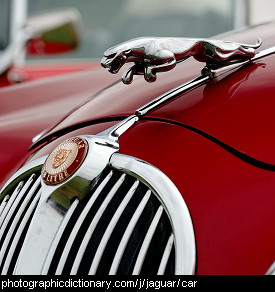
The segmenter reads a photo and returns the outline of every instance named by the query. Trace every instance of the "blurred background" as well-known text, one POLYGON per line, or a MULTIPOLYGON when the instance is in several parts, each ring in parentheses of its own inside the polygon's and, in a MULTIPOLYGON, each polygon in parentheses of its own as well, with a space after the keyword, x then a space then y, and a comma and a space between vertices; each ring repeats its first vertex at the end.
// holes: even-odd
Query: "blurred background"
POLYGON ((235 29, 240 29, 247 26, 274 19, 275 4, 274 0, 173 0, 76 0, 28 0, 28 7, 27 14, 32 15, 36 13, 66 7, 75 7, 80 13, 82 17, 82 24, 83 32, 81 45, 76 52, 64 55, 63 57, 82 58, 100 58, 105 50, 111 46, 135 37, 144 36, 163 36, 186 37, 210 37, 235 29))
MULTIPOLYGON (((18 48, 18 52, 22 52, 23 38, 26 38, 26 34, 22 35, 22 28, 26 27, 26 19, 32 16, 39 15, 32 25, 32 30, 40 26, 41 33, 40 38, 43 34, 43 25, 48 22, 54 22, 58 23, 58 19, 52 19, 42 14, 51 11, 63 11, 71 7, 79 12, 81 23, 80 45, 75 51, 63 54, 49 54, 44 57, 38 54, 28 55, 28 60, 41 59, 45 58, 60 59, 68 58, 75 59, 99 59, 105 50, 112 46, 135 37, 148 36, 210 38, 232 30, 238 30, 250 25, 254 25, 274 19, 275 0, 157 0, 1 0, 0 21, 0 52, 7 49, 12 45, 9 54, 14 56, 14 47, 18 48)), ((1 62, 12 58, 3 57, 1 62)), ((63 13, 59 13, 57 17, 61 17, 63 13)))

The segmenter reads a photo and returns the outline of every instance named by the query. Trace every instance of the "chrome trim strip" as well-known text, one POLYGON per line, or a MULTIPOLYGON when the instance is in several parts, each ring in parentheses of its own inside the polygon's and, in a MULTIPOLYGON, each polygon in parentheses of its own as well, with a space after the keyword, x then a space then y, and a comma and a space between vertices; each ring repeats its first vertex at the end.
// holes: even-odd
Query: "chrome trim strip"
POLYGON ((120 243, 118 247, 114 258, 109 272, 109 275, 115 275, 117 271, 119 265, 124 251, 126 246, 133 231, 135 227, 137 222, 141 215, 151 195, 151 191, 149 189, 144 196, 142 200, 138 206, 127 227, 124 233, 120 243))
POLYGON ((199 76, 185 83, 180 85, 161 95, 141 107, 134 112, 138 116, 143 116, 157 107, 161 105, 186 92, 187 91, 205 83, 213 78, 217 77, 221 74, 227 71, 227 72, 233 68, 238 68, 243 66, 251 62, 259 60, 259 59, 272 54, 275 53, 275 46, 270 48, 266 49, 256 53, 256 55, 250 59, 240 62, 226 66, 220 68, 215 70, 213 69, 209 69, 206 67, 202 69, 202 75, 199 76))
POLYGON ((32 138, 32 142, 33 144, 37 142, 48 130, 49 129, 46 129, 36 135, 32 138))
POLYGON ((159 221, 163 212, 163 208, 164 207, 160 206, 157 211, 153 219, 147 232, 143 242, 136 261, 132 275, 139 275, 142 267, 143 266, 143 262, 145 257, 151 241, 157 227, 159 221))
POLYGON ((79 200, 77 199, 75 199, 71 206, 66 213, 66 214, 59 228, 53 241, 49 251, 42 270, 42 275, 46 275, 47 274, 51 263, 55 252, 61 237, 68 223, 68 222, 76 208, 79 202, 79 200))
POLYGON ((133 115, 126 118, 119 123, 108 129, 96 135, 98 137, 106 137, 117 142, 117 139, 126 131, 136 123, 139 119, 137 116, 133 115))
POLYGON ((120 204, 108 225, 98 247, 89 271, 89 274, 95 274, 103 253, 110 237, 114 228, 116 225, 121 215, 125 209, 130 200, 134 194, 139 184, 139 181, 135 181, 134 183, 120 204))
MULTIPOLYGON (((88 149, 86 157, 82 164, 78 168, 73 175, 72 175, 66 180, 58 184, 54 185, 46 185, 42 180, 43 195, 40 204, 46 201, 50 195, 54 192, 56 194, 63 191, 63 187, 65 189, 70 188, 70 195, 77 197, 80 199, 85 196, 90 184, 97 178, 108 164, 111 155, 119 150, 118 140, 112 136, 107 134, 107 132, 103 132, 96 135, 89 135, 77 136, 80 138, 85 140, 88 144, 88 149), (79 189, 79 184, 80 180, 82 185, 79 189)), ((118 127, 120 125, 115 125, 118 127)))
POLYGON ((251 60, 251 61, 255 61, 259 59, 275 53, 275 46, 268 48, 258 52, 256 54, 251 60))
MULTIPOLYGON (((174 242, 176 257, 175 274, 193 274, 195 269, 195 261, 196 257, 194 232, 191 218, 187 207, 181 195, 175 186, 163 173, 147 163, 132 157, 116 153, 119 149, 118 138, 138 121, 140 117, 132 115, 111 128, 95 136, 81 136, 88 140, 90 149, 85 162, 70 180, 57 186, 51 187, 42 184, 41 196, 36 196, 32 203, 33 209, 38 201, 35 220, 33 220, 19 255, 15 272, 21 273, 28 270, 25 267, 25 263, 32 272, 32 263, 27 261, 33 252, 38 236, 33 236, 42 227, 46 229, 53 224, 49 221, 45 227, 45 220, 39 217, 45 213, 50 207, 46 201, 51 194, 64 185, 71 187, 71 182, 76 178, 80 178, 88 184, 108 165, 140 179, 151 189, 161 202, 169 217, 174 233, 174 242)), ((24 228, 23 222, 26 222, 30 215, 32 209, 28 209, 17 231, 15 239, 7 254, 7 250, 13 229, 6 230, 9 225, 14 228, 18 219, 11 224, 10 217, 20 201, 31 183, 30 179, 24 186, 19 177, 29 173, 30 169, 38 168, 44 163, 46 155, 24 166, 11 177, 2 189, 3 197, 2 213, 0 219, 2 226, 0 233, 7 232, 7 237, 3 244, 1 262, 6 253, 7 255, 4 265, 4 274, 8 269, 8 265, 15 247, 24 228), (5 193, 7 188, 13 185, 13 180, 18 184, 12 195, 5 193)), ((136 115, 143 115, 175 97, 206 82, 221 72, 220 70, 212 70, 213 76, 207 75, 202 75, 165 93, 136 111, 136 115)), ((62 254, 58 267, 60 274, 62 271, 72 244, 76 237, 78 229, 104 185, 98 188, 84 209, 70 235, 62 254)), ((49 264, 56 247, 57 242, 47 241, 46 246, 42 241, 40 248, 36 250, 36 254, 42 253, 41 258, 34 263, 38 265, 39 271, 48 272, 49 264)), ((130 232, 134 227, 138 217, 133 217, 130 222, 123 236, 123 240, 120 244, 110 269, 110 274, 115 273, 128 240, 130 232)), ((73 265, 72 271, 76 273, 91 235, 101 215, 99 212, 92 222, 85 236, 73 265)), ((54 227, 45 235, 47 239, 52 236, 53 240, 58 240, 56 233, 61 233, 67 223, 63 216, 58 215, 58 219, 54 227)), ((243 65, 274 53, 275 46, 256 54, 252 60, 236 64, 237 69, 243 65)), ((107 239, 111 231, 109 226, 96 254, 100 258, 107 239)), ((143 257, 139 255, 134 273, 138 273, 143 257)), ((108 196, 99 210, 103 211, 108 204, 109 198, 108 196)), ((138 215, 143 209, 145 205, 140 205, 134 216, 138 215)), ((164 270, 164 264, 160 263, 159 271, 164 270)), ((163 254, 163 263, 165 263, 166 254, 169 249, 163 254)), ((92 263, 91 272, 97 270, 92 263)), ((273 263, 270 274, 275 272, 273 263)), ((67 214, 69 220, 69 213, 74 211, 73 207, 67 214)), ((146 198, 143 203, 150 197, 149 191, 146 198)), ((113 190, 110 196, 114 195, 117 190, 113 190)), ((118 220, 115 215, 111 222, 118 220)), ((106 183, 113 173, 110 173, 106 183)), ((171 245, 170 239, 166 245, 171 245)), ((144 242, 144 252, 147 250, 144 242)), ((37 183, 41 180, 39 176, 37 183)), ((45 216, 48 220, 50 216, 45 216)))
POLYGON ((22 175, 31 169, 41 165, 42 166, 46 159, 48 155, 43 156, 33 161, 26 164, 19 169, 5 184, 1 190, 0 193, 1 194, 14 180, 22 175))
POLYGON ((203 68, 202 73, 206 75, 208 75, 212 78, 215 78, 225 73, 233 74, 236 70, 252 62, 254 62, 262 58, 270 55, 274 53, 275 53, 275 47, 270 47, 270 48, 260 51, 255 54, 255 56, 250 59, 243 61, 234 63, 221 67, 217 69, 208 69, 207 67, 203 68))
POLYGON ((172 233, 168 240, 161 261, 157 275, 163 275, 165 271, 170 254, 173 247, 174 240, 174 236, 172 233))
POLYGON ((200 75, 200 76, 193 79, 165 93, 154 99, 148 103, 136 110, 135 114, 138 116, 143 116, 157 107, 174 98, 182 94, 191 89, 195 88, 195 87, 203 84, 209 80, 210 80, 210 76, 204 75, 200 75))
POLYGON ((42 186, 41 195, 31 221, 21 249, 17 259, 17 262, 15 267, 14 274, 21 275, 32 275, 41 274, 41 272, 53 239, 58 229, 62 222, 64 217, 64 213, 59 210, 54 204, 51 204, 51 200, 44 202, 43 197, 45 194, 42 186))
POLYGON ((192 220, 188 209, 181 194, 176 187, 166 175, 156 168, 149 164, 141 160, 122 154, 114 153, 111 158, 110 162, 110 166, 138 178, 142 178, 142 180, 154 193, 161 202, 163 206, 167 211, 175 237, 175 274, 185 275, 194 274, 195 270, 196 256, 196 252, 195 237, 192 220))
MULTIPOLYGON (((167 211, 175 238, 175 249, 176 255, 175 274, 192 274, 194 270, 195 260, 194 234, 191 219, 186 206, 181 195, 173 184, 163 173, 147 163, 143 161, 117 153, 115 153, 110 157, 109 166, 124 172, 114 186, 99 208, 84 237, 80 243, 80 247, 73 264, 71 272, 76 274, 91 236, 103 212, 115 194, 127 174, 137 178, 150 188, 142 199, 122 236, 122 241, 120 242, 112 263, 109 273, 111 274, 116 272, 126 245, 133 229, 152 193, 158 198, 163 207, 167 211), (183 224, 185 228, 183 232, 182 227, 183 224), (177 218, 174 217, 176 213, 177 218)), ((14 274, 28 274, 39 273, 46 274, 49 270, 50 264, 56 250, 56 247, 67 224, 69 219, 74 212, 78 199, 76 199, 71 207, 65 212, 61 214, 46 200, 57 187, 50 187, 44 188, 42 182, 41 189, 41 196, 36 194, 32 196, 32 207, 36 209, 26 237, 20 251, 14 270, 14 274), (42 232, 41 240, 37 237, 40 229, 42 232), (33 252, 34 256, 30 261, 30 256, 33 252), (53 224, 52 219, 57 223, 53 224)), ((79 228, 83 222, 92 206, 112 176, 114 171, 110 171, 107 177, 102 181, 85 206, 71 232, 63 250, 57 266, 56 274, 61 274, 63 270, 72 245, 77 236, 79 228)), ((105 246, 114 225, 133 194, 134 190, 137 188, 138 182, 132 185, 132 189, 123 200, 123 202, 116 212, 100 243, 95 257, 101 258, 105 246)), ((9 264, 15 250, 18 246, 18 241, 24 227, 23 221, 17 230, 15 241, 11 244, 11 248, 8 252, 6 242, 1 252, 6 256, 3 272, 4 274, 10 269, 9 264)), ((13 178, 21 187, 20 176, 31 175, 31 170, 37 171, 38 167, 45 158, 43 158, 26 165, 13 178)), ((30 184, 26 183, 21 189, 14 193, 17 197, 16 202, 20 195, 24 200, 25 191, 30 184)), ((9 212, 13 212, 15 206, 13 202, 8 213, 4 216, 2 233, 4 230, 9 218, 9 212)), ((33 212, 31 207, 26 215, 22 220, 25 222, 33 212)), ((91 264, 91 273, 97 270, 97 264, 91 264)), ((137 266, 143 261, 141 254, 137 262, 137 266)), ((36 181, 37 186, 40 182, 40 176, 36 181)), ((142 250, 147 251, 144 242, 142 250)), ((32 195, 28 192, 26 199, 32 195)), ((9 181, 7 187, 13 182, 9 181)), ((99 139, 96 141, 102 141, 105 139, 99 139)), ((86 162, 90 164, 90 160, 86 162)))

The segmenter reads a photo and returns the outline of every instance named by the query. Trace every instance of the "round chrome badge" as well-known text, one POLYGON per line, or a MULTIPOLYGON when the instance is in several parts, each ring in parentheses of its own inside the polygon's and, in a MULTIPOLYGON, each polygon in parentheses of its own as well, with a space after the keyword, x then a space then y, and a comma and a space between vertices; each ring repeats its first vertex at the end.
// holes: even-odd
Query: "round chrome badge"
POLYGON ((58 145, 48 157, 45 162, 42 168, 42 177, 44 182, 49 185, 54 185, 62 182, 72 175, 78 168, 82 163, 87 154, 88 146, 87 142, 83 139, 79 137, 75 137, 67 140, 58 145))

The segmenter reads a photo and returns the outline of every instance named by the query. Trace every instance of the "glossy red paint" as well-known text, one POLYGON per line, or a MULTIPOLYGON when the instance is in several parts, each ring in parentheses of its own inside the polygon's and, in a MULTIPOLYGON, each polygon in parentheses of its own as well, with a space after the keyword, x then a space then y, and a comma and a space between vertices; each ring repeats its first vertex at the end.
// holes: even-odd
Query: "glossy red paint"
POLYGON ((272 263, 274 255, 275 234, 274 236, 275 204, 274 196, 275 188, 274 180, 275 176, 274 172, 263 170, 246 163, 207 139, 202 137, 195 133, 180 126, 152 121, 142 121, 120 137, 120 152, 142 159, 152 164, 168 175, 180 190, 192 216, 196 236, 198 265, 197 266, 197 274, 264 274, 272 263))
MULTIPOLYGON (((274 151, 275 141, 273 133, 275 103, 273 94, 274 90, 274 56, 270 56, 244 67, 230 76, 220 76, 219 80, 215 80, 188 92, 150 113, 120 137, 120 152, 142 159, 156 166, 171 179, 183 195, 191 214, 195 230, 197 249, 197 274, 265 274, 275 257, 274 251, 275 239, 274 233, 275 205, 274 194, 275 190, 274 172, 261 167, 260 161, 273 166, 275 161, 274 151), (256 159, 255 166, 242 159, 243 154, 256 159)), ((68 138, 83 134, 96 134, 115 124, 115 120, 133 114, 135 110, 147 102, 172 88, 197 76, 203 64, 188 60, 177 65, 176 69, 159 75, 158 80, 153 84, 148 84, 139 76, 130 87, 117 82, 121 76, 111 75, 103 69, 92 72, 83 72, 51 79, 45 79, 5 88, 0 91, 0 180, 2 184, 23 162, 49 154, 56 146, 68 138), (28 152, 32 137, 45 128, 50 128, 42 139, 28 152)), ((274 29, 267 30, 267 26, 250 29, 245 36, 235 33, 236 40, 242 38, 242 42, 254 43, 257 32, 263 39, 264 46, 270 45, 274 29)))
MULTIPOLYGON (((246 66, 233 74, 225 77, 220 76, 218 81, 215 80, 186 93, 162 107, 155 110, 147 115, 149 117, 168 120, 194 127, 245 154, 256 159, 268 164, 274 164, 275 158, 274 153, 275 141, 273 133, 275 101, 272 97, 272 93, 275 89, 272 81, 274 69, 274 56, 269 56, 246 66)), ((67 127, 81 122, 85 122, 89 115, 95 120, 105 117, 113 117, 116 113, 121 116, 132 115, 137 108, 148 101, 148 97, 152 91, 147 90, 149 85, 140 86, 143 80, 139 79, 137 83, 140 89, 131 93, 129 98, 128 87, 119 83, 103 91, 98 95, 87 101, 87 103, 78 108, 48 133, 48 135, 52 135, 56 130, 63 130, 67 127), (106 107, 105 104, 110 104, 112 100, 116 100, 112 107, 106 107), (141 95, 141 100, 138 99, 138 95, 141 95)), ((159 85, 158 90, 164 90, 159 85)))
POLYGON ((91 96, 99 91, 104 87, 109 85, 118 80, 119 77, 111 75, 107 72, 95 70, 89 70, 85 71, 53 77, 54 78, 41 79, 33 82, 14 85, 14 86, 2 88, 0 92, 0 116, 1 118, 13 115, 13 121, 17 118, 21 118, 21 115, 30 116, 37 112, 41 113, 46 112, 52 116, 57 116, 57 121, 50 121, 51 126, 52 125, 65 115, 75 107, 82 103, 91 96))
POLYGON ((12 66, 11 68, 0 76, 0 88, 7 86, 14 85, 20 83, 31 81, 44 78, 52 77, 60 75, 68 74, 81 71, 93 69, 100 67, 100 64, 97 62, 84 62, 67 63, 65 60, 64 62, 54 63, 37 63, 26 64, 21 66, 17 65, 12 66))
POLYGON ((205 85, 183 95, 172 101, 168 104, 148 114, 151 117, 166 119, 171 120, 194 127, 216 138, 226 144, 251 157, 269 164, 275 164, 275 138, 274 134, 275 114, 275 100, 273 94, 275 90, 274 75, 275 70, 274 61, 275 57, 271 56, 262 59, 254 64, 250 64, 233 74, 223 78, 219 81, 209 82, 205 85))
MULTIPOLYGON (((194 127, 237 149, 238 151, 269 164, 275 164, 274 148, 275 142, 273 133, 275 101, 273 97, 274 87, 273 77, 274 73, 274 56, 269 56, 243 67, 237 72, 228 76, 219 76, 219 78, 185 94, 162 107, 147 115, 151 117, 170 120, 194 127)), ((119 83, 104 90, 99 94, 90 98, 86 103, 81 105, 46 134, 45 139, 53 135, 57 131, 63 130, 79 123, 110 117, 131 115, 141 106, 167 91, 199 75, 202 64, 190 59, 177 65, 174 70, 158 75, 158 80, 152 84, 147 84, 140 75, 129 87, 119 83), (113 105, 106 107, 106 103, 113 105)), ((252 44, 256 40, 255 36, 261 36, 263 42, 262 48, 269 47, 274 33, 269 24, 249 29, 245 34, 237 33, 224 38, 252 44)))
POLYGON ((3 185, 7 177, 18 167, 23 163, 30 154, 28 151, 32 143, 32 138, 44 130, 53 126, 61 120, 75 107, 82 103, 89 97, 102 89, 103 82, 107 86, 111 84, 117 80, 117 76, 108 74, 108 72, 94 70, 81 72, 19 84, 0 89, 0 177, 1 185, 3 185))
POLYGON ((89 125, 86 126, 81 128, 77 128, 73 130, 72 130, 68 133, 64 133, 55 139, 53 139, 47 143, 46 143, 39 148, 31 151, 31 155, 28 160, 28 162, 30 162, 42 156, 49 155, 54 149, 56 147, 66 140, 76 136, 83 135, 95 135, 113 126, 119 122, 117 121, 110 121, 106 122, 102 122, 97 124, 89 125))
POLYGON ((90 62, 84 63, 80 62, 76 63, 67 63, 65 60, 64 62, 54 63, 40 63, 36 64, 36 63, 27 64, 23 66, 16 66, 10 69, 8 73, 8 77, 11 84, 19 83, 29 81, 61 75, 93 69, 100 67, 98 62, 90 62))
MULTIPOLYGON (((194 67, 194 62, 189 62, 189 59, 183 67, 181 63, 173 70, 175 71, 164 74, 160 74, 158 77, 158 81, 154 83, 147 83, 142 76, 137 76, 133 84, 128 86, 122 83, 120 80, 123 71, 119 74, 110 76, 117 76, 119 82, 103 90, 95 95, 91 95, 91 97, 74 109, 71 113, 52 129, 45 134, 44 139, 52 135, 57 131, 63 130, 74 125, 75 125, 89 121, 119 116, 128 116, 134 114, 135 110, 165 92, 197 76, 197 72, 199 72, 202 65, 198 63, 195 63, 198 69, 197 71, 190 70, 194 67), (186 74, 182 77, 182 70, 185 70, 187 67, 186 74)), ((103 67, 102 69, 97 72, 105 71, 110 75, 103 67)))
MULTIPOLYGON (((216 274, 244 274, 248 275, 259 274, 264 274, 272 263, 274 256, 274 248, 275 240, 273 224, 275 217, 274 210, 275 206, 274 193, 275 189, 274 180, 274 172, 255 167, 237 157, 208 139, 180 125, 157 121, 143 120, 138 123, 120 137, 119 141, 121 153, 143 159, 163 171, 174 183, 182 194, 191 214, 195 230, 197 249, 197 275, 216 274)), ((89 126, 69 133, 53 141, 34 153, 31 160, 48 154, 59 144, 69 137, 86 134, 96 134, 111 126, 117 122, 111 122, 89 126)))

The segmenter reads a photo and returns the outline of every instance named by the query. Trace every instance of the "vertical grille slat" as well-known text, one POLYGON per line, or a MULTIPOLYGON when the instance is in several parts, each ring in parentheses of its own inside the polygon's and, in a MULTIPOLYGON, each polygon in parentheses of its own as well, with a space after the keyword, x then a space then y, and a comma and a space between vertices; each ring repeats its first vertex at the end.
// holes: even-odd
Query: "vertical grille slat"
POLYGON ((169 258, 170 255, 173 247, 174 240, 174 236, 175 235, 171 234, 167 242, 167 244, 164 251, 160 264, 157 275, 164 275, 165 271, 169 258))
MULTIPOLYGON (((85 183, 85 191, 79 197, 76 193, 68 194, 64 193, 71 191, 70 185, 55 186, 41 185, 41 164, 42 158, 29 167, 25 167, 11 178, 2 192, 0 206, 0 274, 7 275, 28 271, 32 271, 46 275, 89 275, 172 275, 187 271, 190 275, 194 270, 194 240, 190 247, 188 242, 193 235, 192 222, 181 195, 169 179, 161 172, 146 162, 127 156, 115 153, 103 171, 96 177, 85 183), (42 250, 36 249, 36 257, 27 261, 32 255, 35 244, 33 238, 37 239, 42 250), (72 198, 69 205, 64 203, 64 194, 68 198, 72 198), (25 258, 18 260, 20 254, 25 254, 25 258), (184 222, 184 228, 178 222, 178 217, 180 222, 184 222), (184 242, 184 248, 180 243, 184 242)), ((75 180, 77 187, 82 187, 82 180, 75 180)))
MULTIPOLYGON (((87 232, 84 237, 80 246, 78 254, 76 257, 77 260, 81 258, 82 258, 83 255, 85 251, 89 241, 100 219, 102 214, 105 210, 113 197, 123 182, 125 178, 125 174, 123 174, 115 184, 101 205, 94 217, 88 228, 87 232)), ((80 261, 75 261, 74 270, 78 269, 77 268, 77 262, 81 262, 80 261)))
POLYGON ((90 276, 95 274, 102 255, 105 247, 109 238, 110 238, 110 233, 113 231, 114 227, 117 223, 121 215, 121 214, 124 210, 137 189, 139 182, 140 181, 135 181, 131 188, 126 195, 116 211, 105 232, 101 241, 99 245, 96 253, 89 271, 90 276))
POLYGON ((22 198, 26 193, 27 191, 34 179, 35 175, 33 174, 24 185, 22 189, 21 189, 17 195, 17 190, 16 189, 11 198, 11 200, 14 202, 10 205, 11 204, 7 204, 7 209, 8 209, 5 215, 5 218, 3 218, 3 221, 0 232, 1 244, 1 248, 5 237, 6 236, 4 236, 6 232, 8 232, 10 221, 11 223, 11 218, 16 215, 17 212, 15 212, 21 202, 22 198), (16 195, 16 200, 12 197, 15 195, 16 195))
POLYGON ((28 228, 41 195, 41 180, 39 171, 35 170, 35 171, 25 174, 18 178, 18 184, 12 184, 7 188, 6 193, 12 195, 6 195, 1 203, 4 207, 1 214, 0 241, 0 270, 2 275, 8 275, 13 273, 18 257, 20 251, 21 251, 28 228))
MULTIPOLYGON (((1 266, 4 255, 9 244, 13 234, 18 226, 17 226, 23 214, 27 209, 27 205, 28 205, 32 197, 36 191, 40 183, 40 178, 36 179, 36 180, 27 194, 24 193, 26 195, 19 207, 7 231, 4 242, 2 244, 0 252, 0 266, 1 266)), ((4 227, 3 225, 3 233, 4 231, 5 225, 4 227)), ((8 224, 3 224, 6 225, 8 224)), ((23 192, 23 188, 22 191, 23 192)))
POLYGON ((59 263, 57 267, 56 274, 61 274, 65 264, 68 255, 72 245, 77 235, 79 228, 80 230, 81 225, 86 217, 92 206, 95 201, 100 194, 102 190, 106 185, 111 178, 113 174, 112 170, 109 174, 98 188, 89 201, 75 225, 66 244, 66 245, 60 259, 59 263))
POLYGON ((2 274, 7 274, 9 269, 10 269, 12 259, 14 255, 15 251, 19 244, 19 242, 22 237, 23 232, 28 222, 36 207, 39 200, 41 194, 41 190, 40 190, 32 201, 19 226, 17 230, 11 245, 8 252, 4 265, 2 272, 2 274))
POLYGON ((10 198, 9 194, 8 196, 7 194, 3 199, 0 206, 0 219, 2 214, 2 213, 6 207, 7 204, 10 198))
POLYGON ((146 255, 147 250, 150 244, 152 238, 157 227, 159 221, 161 217, 163 211, 163 207, 161 206, 160 206, 157 211, 149 228, 147 232, 140 251, 138 255, 138 257, 134 267, 133 274, 134 275, 139 275, 139 274, 141 270, 144 259, 146 255))
MULTIPOLYGON (((103 175, 102 181, 98 183, 98 186, 94 186, 95 190, 91 192, 90 197, 80 212, 79 218, 75 222, 69 237, 65 243, 55 269, 51 271, 59 275, 64 273, 69 273, 74 275, 81 274, 88 274, 92 275, 99 274, 124 274, 128 271, 134 274, 139 274, 142 269, 144 259, 149 248, 156 249, 163 253, 165 248, 158 249, 158 238, 154 239, 155 231, 161 229, 159 226, 163 224, 165 226, 169 220, 160 202, 155 196, 151 190, 140 181, 120 171, 116 171, 110 175, 110 177, 103 175), (137 244, 134 249, 134 253, 129 257, 133 244, 137 244), (99 203, 97 209, 93 206, 99 203), (137 236, 141 238, 136 243, 137 236), (96 209, 91 213, 92 208, 96 209), (134 201, 131 200, 135 197, 134 201), (107 213, 109 218, 106 217, 107 213)), ((165 269, 169 257, 169 253, 165 256, 161 254, 157 257, 161 258, 158 263, 154 263, 154 270, 165 269), (165 258, 162 264, 160 262, 163 257, 165 258)), ((171 231, 171 227, 166 226, 167 232, 171 231)), ((171 235, 167 234, 167 240, 171 235)))
POLYGON ((144 196, 138 207, 132 217, 124 233, 114 258, 111 268, 109 272, 110 275, 115 275, 117 271, 119 265, 124 251, 130 237, 135 227, 137 222, 141 215, 151 195, 151 191, 149 189, 144 196))
POLYGON ((56 249, 63 233, 70 219, 76 208, 79 203, 79 200, 77 199, 76 198, 67 212, 64 218, 52 243, 51 247, 49 251, 42 270, 42 275, 46 275, 47 274, 53 258, 56 251, 56 249))
MULTIPOLYGON (((5 207, 1 215, 0 220, 0 225, 2 228, 3 221, 5 220, 6 216, 10 209, 13 205, 13 203, 17 197, 21 190, 24 184, 25 183, 21 181, 17 186, 16 188, 13 192, 9 199, 9 200, 5 206, 5 207)), ((0 235, 1 237, 1 232, 0 235)))

